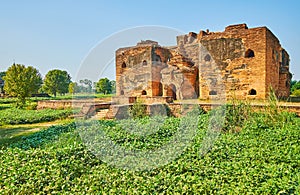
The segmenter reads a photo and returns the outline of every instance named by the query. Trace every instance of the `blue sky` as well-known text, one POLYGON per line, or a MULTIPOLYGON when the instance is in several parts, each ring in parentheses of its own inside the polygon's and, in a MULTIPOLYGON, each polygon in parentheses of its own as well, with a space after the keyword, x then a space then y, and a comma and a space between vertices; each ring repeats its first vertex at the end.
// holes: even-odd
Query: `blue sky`
MULTIPOLYGON (((283 47, 289 52, 291 60, 290 70, 294 75, 293 79, 300 80, 300 43, 300 1, 256 0, 246 1, 223 1, 219 0, 203 1, 132 1, 112 1, 50 0, 46 1, 36 0, 17 1, 13 0, 2 1, 0 3, 0 71, 4 71, 14 62, 34 66, 44 75, 50 70, 55 68, 67 70, 75 81, 79 77, 77 73, 84 69, 82 64, 94 48, 113 35, 123 30, 147 25, 158 26, 163 26, 187 33, 193 31, 198 33, 201 29, 213 31, 223 31, 228 24, 247 23, 248 27, 267 26, 279 39, 283 47)), ((106 75, 111 76, 114 68, 112 63, 108 73, 102 73, 101 77, 106 75)), ((172 37, 170 42, 170 44, 175 44, 176 37, 172 37)), ((127 44, 135 44, 136 40, 129 40, 127 44)), ((100 79, 93 76, 92 80, 100 79)), ((111 51, 113 57, 114 48, 111 51)), ((99 69, 103 68, 101 64, 99 69)))

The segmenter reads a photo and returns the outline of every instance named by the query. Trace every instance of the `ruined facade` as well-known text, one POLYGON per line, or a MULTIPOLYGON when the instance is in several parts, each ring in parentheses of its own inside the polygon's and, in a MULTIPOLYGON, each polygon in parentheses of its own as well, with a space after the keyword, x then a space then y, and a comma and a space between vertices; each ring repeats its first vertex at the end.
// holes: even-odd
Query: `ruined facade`
POLYGON ((179 99, 226 99, 230 98, 245 99, 266 99, 271 89, 273 89, 278 97, 288 97, 290 93, 290 86, 291 74, 289 71, 289 55, 281 46, 279 41, 267 27, 248 28, 246 24, 235 25, 227 26, 223 32, 218 32, 200 31, 198 34, 191 32, 185 35, 177 36, 177 45, 172 47, 162 47, 156 42, 148 40, 142 41, 135 46, 131 47, 121 48, 116 51, 116 93, 117 97, 172 97, 174 100, 179 99))

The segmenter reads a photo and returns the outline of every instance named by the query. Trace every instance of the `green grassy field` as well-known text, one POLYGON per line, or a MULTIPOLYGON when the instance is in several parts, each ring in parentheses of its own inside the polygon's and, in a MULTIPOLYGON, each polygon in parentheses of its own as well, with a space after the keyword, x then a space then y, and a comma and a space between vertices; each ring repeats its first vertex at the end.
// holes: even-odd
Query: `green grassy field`
POLYGON ((16 98, 8 98, 4 99, 0 99, 0 146, 6 146, 12 143, 20 140, 22 136, 30 135, 38 131, 51 125, 64 123, 70 121, 70 119, 65 119, 73 113, 72 109, 60 110, 53 110, 49 109, 41 110, 28 110, 29 106, 30 108, 36 103, 32 102, 26 106, 28 107, 21 109, 13 108, 16 102, 16 98))
MULTIPOLYGON (((0 193, 5 194, 300 194, 300 132, 300 119, 291 114, 278 112, 275 117, 273 113, 254 113, 245 110, 243 106, 233 109, 229 108, 225 114, 226 122, 221 134, 206 155, 200 152, 203 145, 203 140, 207 128, 210 123, 211 113, 199 115, 196 133, 191 142, 181 155, 163 166, 156 167, 146 171, 137 171, 125 169, 115 164, 96 157, 82 140, 82 132, 90 132, 94 141, 102 139, 103 133, 109 137, 114 143, 127 150, 148 151, 154 150, 168 143, 177 132, 182 119, 176 118, 167 118, 156 132, 145 135, 128 133, 123 127, 129 124, 142 127, 155 128, 149 124, 150 118, 137 119, 133 124, 133 121, 97 121, 87 122, 81 129, 74 123, 70 123, 51 127, 31 134, 12 143, 0 151, 0 193)), ((102 147, 103 152, 107 151, 102 147)))
POLYGON ((1 147, 5 148, 11 144, 17 142, 21 140, 25 137, 39 131, 43 129, 46 129, 51 126, 54 125, 69 123, 73 119, 60 119, 55 121, 29 124, 7 125, 0 126, 0 149, 1 147))

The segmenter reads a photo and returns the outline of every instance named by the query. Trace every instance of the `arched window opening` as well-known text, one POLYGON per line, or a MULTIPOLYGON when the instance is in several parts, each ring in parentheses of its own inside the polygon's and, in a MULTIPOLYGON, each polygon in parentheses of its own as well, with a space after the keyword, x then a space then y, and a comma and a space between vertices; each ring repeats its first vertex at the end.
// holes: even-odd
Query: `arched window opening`
POLYGON ((249 92, 249 95, 256 95, 257 93, 255 89, 251 89, 249 92))
POLYGON ((217 92, 213 90, 209 92, 209 95, 217 95, 217 92))
POLYGON ((148 65, 147 64, 147 61, 145 59, 142 64, 144 66, 148 65))
POLYGON ((121 89, 120 95, 124 95, 124 91, 122 90, 121 89))
POLYGON ((126 68, 127 66, 125 62, 122 63, 122 68, 126 68))
POLYGON ((245 52, 245 57, 248 58, 250 58, 255 57, 254 52, 253 50, 249 49, 245 52))
POLYGON ((142 95, 147 95, 147 93, 144 89, 142 92, 142 95))
POLYGON ((211 61, 211 57, 208 53, 204 58, 204 61, 208 62, 211 61))

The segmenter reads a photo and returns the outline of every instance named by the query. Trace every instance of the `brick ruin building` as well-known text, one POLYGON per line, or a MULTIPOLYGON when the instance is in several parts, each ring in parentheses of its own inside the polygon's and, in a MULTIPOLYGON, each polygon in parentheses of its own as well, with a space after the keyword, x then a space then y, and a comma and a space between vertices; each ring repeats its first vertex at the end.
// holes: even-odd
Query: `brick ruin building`
POLYGON ((131 47, 121 48, 116 51, 116 95, 119 99, 131 97, 163 98, 170 97, 176 100, 187 99, 219 99, 224 98, 228 99, 233 97, 239 99, 266 99, 272 87, 278 97, 288 97, 290 93, 290 86, 291 74, 289 71, 289 55, 281 46, 279 41, 271 31, 266 27, 248 28, 246 24, 228 25, 223 32, 217 32, 201 31, 198 33, 191 32, 185 35, 177 36, 177 46, 167 47, 160 46, 157 42, 148 40, 142 41, 135 46, 131 47))

